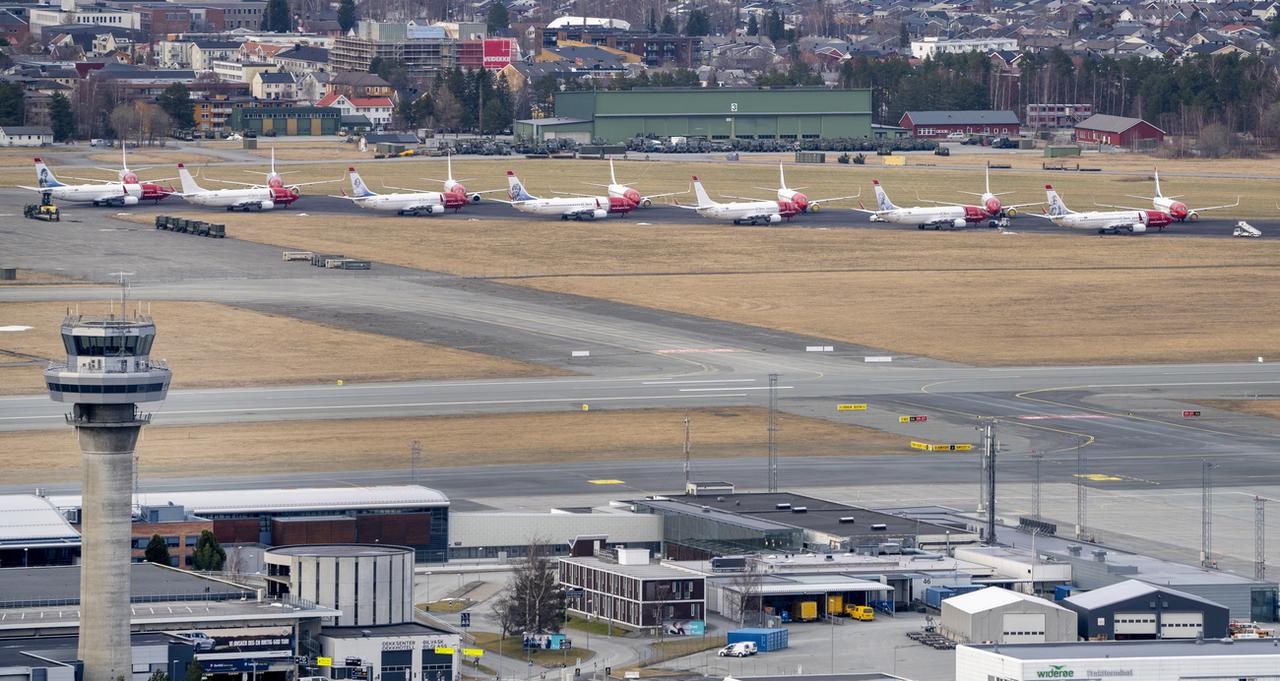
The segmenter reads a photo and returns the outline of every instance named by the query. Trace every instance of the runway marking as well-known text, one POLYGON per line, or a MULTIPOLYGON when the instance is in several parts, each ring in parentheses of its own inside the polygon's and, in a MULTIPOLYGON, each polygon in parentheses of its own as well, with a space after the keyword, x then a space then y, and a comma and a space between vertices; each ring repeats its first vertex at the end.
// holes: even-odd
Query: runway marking
POLYGON ((1073 477, 1084 479, 1097 482, 1108 481, 1121 481, 1125 478, 1111 475, 1096 473, 1090 474, 1073 474, 1073 477))
POLYGON ((598 479, 594 480, 588 480, 587 482, 594 485, 620 485, 625 484, 623 480, 613 479, 598 479))
POLYGON ((677 354, 700 353, 730 353, 745 352, 745 350, 734 348, 685 348, 681 349, 661 349, 653 351, 656 354, 677 354))
MULTIPOLYGON (((727 390, 737 390, 741 391, 750 390, 769 390, 772 388, 765 386, 744 387, 734 386, 729 387, 695 388, 682 388, 678 390, 681 392, 705 392, 727 390)), ((793 389, 795 386, 777 386, 777 390, 793 389)))
POLYGON ((1064 420, 1087 419, 1108 419, 1112 417, 1102 414, 1067 414, 1065 415, 1027 415, 1015 417, 1019 420, 1031 420, 1035 421, 1044 420, 1064 420))
POLYGON ((643 381, 641 385, 671 385, 694 384, 729 383, 746 383, 753 382, 757 379, 711 379, 709 380, 684 380, 648 381, 643 381))

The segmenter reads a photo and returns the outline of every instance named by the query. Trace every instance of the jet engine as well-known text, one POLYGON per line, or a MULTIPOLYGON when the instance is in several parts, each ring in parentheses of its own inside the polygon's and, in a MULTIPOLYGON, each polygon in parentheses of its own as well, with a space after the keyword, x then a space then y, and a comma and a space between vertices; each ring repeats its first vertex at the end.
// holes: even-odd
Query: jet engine
POLYGON ((443 214, 446 210, 444 205, 440 204, 434 204, 428 207, 428 214, 443 214))
POLYGON ((262 210, 270 210, 274 209, 275 205, 274 201, 268 200, 264 200, 259 202, 259 208, 262 210))
POLYGON ((606 209, 598 208, 591 211, 591 219, 603 219, 608 216, 608 212, 606 209))
POLYGON ((131 206, 139 204, 139 198, 131 195, 127 195, 122 198, 122 205, 127 206, 131 206))
POLYGON ((1018 213, 1018 209, 1014 207, 1004 209, 1005 216, 1010 218, 1015 217, 1018 213))
POLYGON ((769 216, 768 221, 771 224, 776 224, 782 222, 782 216, 776 213, 769 216))
POLYGON ((962 218, 957 218, 953 220, 952 224, 955 229, 963 229, 967 225, 967 221, 962 218))
POLYGON ((1130 231, 1135 234, 1141 233, 1145 233, 1147 230, 1147 226, 1140 222, 1134 222, 1130 227, 1130 231))

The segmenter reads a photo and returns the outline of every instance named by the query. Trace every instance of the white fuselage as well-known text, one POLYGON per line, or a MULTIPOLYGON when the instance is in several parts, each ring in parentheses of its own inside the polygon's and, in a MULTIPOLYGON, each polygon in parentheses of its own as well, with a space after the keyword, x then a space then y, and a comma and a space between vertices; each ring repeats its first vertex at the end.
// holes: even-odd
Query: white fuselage
POLYGON ((48 192, 54 200, 69 202, 100 203, 117 203, 123 205, 135 205, 142 195, 142 188, 140 184, 131 183, 129 184, 100 184, 68 185, 42 188, 41 192, 48 192))
POLYGON ((882 221, 897 224, 921 225, 966 218, 966 211, 964 207, 958 206, 940 206, 938 207, 921 207, 899 208, 879 213, 872 216, 873 221, 882 221))
POLYGON ((764 222, 779 222, 782 217, 777 203, 770 201, 754 201, 750 202, 742 202, 720 203, 696 208, 696 212, 702 217, 715 220, 742 221, 758 220, 764 222))
POLYGON ((358 206, 365 209, 381 211, 434 213, 444 213, 444 199, 442 194, 438 192, 417 192, 411 193, 381 194, 367 197, 354 198, 353 202, 358 206))
POLYGON ((182 198, 195 205, 210 207, 222 207, 235 206, 257 202, 265 209, 267 204, 274 204, 272 190, 268 187, 253 187, 255 188, 210 190, 188 194, 182 198))
POLYGON ((1071 213, 1065 215, 1051 216, 1051 221, 1060 226, 1069 228, 1090 230, 1109 229, 1119 226, 1136 224, 1145 226, 1145 215, 1140 211, 1096 211, 1092 212, 1071 213))
POLYGON ((554 197, 511 202, 513 206, 521 212, 538 215, 562 215, 599 209, 607 211, 610 204, 607 197, 554 197))

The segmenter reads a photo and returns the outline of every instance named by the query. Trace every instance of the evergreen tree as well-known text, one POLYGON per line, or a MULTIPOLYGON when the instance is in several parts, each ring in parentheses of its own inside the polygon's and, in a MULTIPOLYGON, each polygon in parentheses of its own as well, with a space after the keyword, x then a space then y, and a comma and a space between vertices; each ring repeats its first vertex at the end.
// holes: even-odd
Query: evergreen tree
POLYGON ((785 24, 782 17, 778 11, 775 9, 770 11, 767 26, 768 26, 767 35, 771 42, 777 43, 782 40, 785 35, 785 24))
POLYGON ((148 562, 169 566, 171 562, 171 558, 165 541, 159 534, 153 534, 145 549, 144 558, 148 562))
POLYGON ((509 31, 510 27, 510 20, 508 8, 501 0, 495 0, 489 7, 486 20, 488 33, 491 35, 502 35, 509 31))
POLYGON ((341 31, 345 34, 355 27, 358 19, 354 0, 341 0, 338 11, 337 18, 341 31))
POLYGON ((194 660, 187 665, 184 681, 203 681, 204 671, 200 662, 194 660))
POLYGON ((73 138, 75 129, 75 120, 69 99, 61 93, 56 93, 51 97, 50 108, 51 125, 55 142, 64 142, 73 138))
POLYGON ((707 36, 710 32, 710 21, 706 12, 699 8, 691 10, 689 13, 685 28, 685 34, 688 36, 707 36))
POLYGON ((749 36, 758 36, 759 32, 759 25, 755 14, 751 14, 747 22, 746 33, 749 36))
POLYGON ((656 10, 651 6, 648 11, 648 19, 647 24, 648 32, 651 34, 657 33, 658 29, 656 18, 656 10))
POLYGON ((161 670, 157 670, 149 677, 148 681, 169 681, 169 676, 165 671, 161 670))
POLYGON ((167 87, 156 99, 156 103, 170 116, 178 127, 184 129, 192 127, 194 123, 194 106, 190 97, 190 91, 185 84, 175 82, 167 87))
POLYGON ((4 126, 19 125, 23 124, 25 116, 24 88, 20 83, 12 82, 0 82, 0 125, 4 126))
POLYGON ((906 23, 900 24, 899 39, 899 47, 910 47, 910 37, 906 23))
POLYGON ((269 0, 264 10, 261 26, 261 30, 278 33, 290 32, 292 28, 292 19, 288 0, 269 0))
POLYGON ((193 567, 200 571, 220 571, 225 563, 226 554, 211 531, 203 530, 198 538, 193 559, 193 567))
POLYGON ((669 14, 665 14, 660 27, 660 33, 667 34, 673 34, 677 33, 676 25, 673 16, 669 14))

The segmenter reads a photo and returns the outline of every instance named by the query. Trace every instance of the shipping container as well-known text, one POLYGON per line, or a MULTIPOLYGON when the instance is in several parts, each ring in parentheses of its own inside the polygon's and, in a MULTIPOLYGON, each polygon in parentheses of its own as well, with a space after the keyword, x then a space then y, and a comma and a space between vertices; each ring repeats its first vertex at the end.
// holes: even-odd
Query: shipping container
POLYGON ((818 620, 818 603, 815 601, 800 601, 795 603, 792 614, 793 618, 797 621, 802 622, 809 622, 818 620))
POLYGON ((843 595, 829 595, 827 598, 827 614, 832 616, 837 615, 843 615, 845 609, 843 595))
POLYGON ((756 644, 759 653, 764 653, 784 649, 789 646, 789 631, 784 628, 747 628, 727 632, 726 643, 731 644, 739 642, 752 642, 756 644))
POLYGON ((1072 595, 1072 587, 1069 585, 1059 585, 1055 587, 1054 600, 1057 601, 1061 601, 1072 595))

